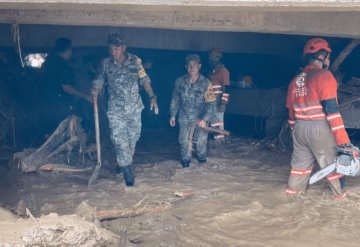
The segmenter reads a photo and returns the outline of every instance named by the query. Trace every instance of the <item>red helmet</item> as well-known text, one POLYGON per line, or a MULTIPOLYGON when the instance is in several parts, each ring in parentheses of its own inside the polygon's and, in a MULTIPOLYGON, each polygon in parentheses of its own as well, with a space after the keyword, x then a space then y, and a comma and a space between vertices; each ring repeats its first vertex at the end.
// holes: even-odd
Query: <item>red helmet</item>
POLYGON ((310 39, 306 44, 304 48, 303 55, 316 53, 317 52, 322 49, 330 53, 331 51, 331 49, 328 42, 326 40, 319 38, 312 38, 314 39, 310 39))

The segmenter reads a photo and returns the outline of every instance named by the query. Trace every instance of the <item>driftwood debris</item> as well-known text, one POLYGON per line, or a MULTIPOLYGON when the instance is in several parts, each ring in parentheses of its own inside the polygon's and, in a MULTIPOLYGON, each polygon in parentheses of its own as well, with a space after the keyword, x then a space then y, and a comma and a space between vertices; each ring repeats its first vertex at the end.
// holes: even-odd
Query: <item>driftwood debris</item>
POLYGON ((142 207, 138 207, 121 209, 106 210, 98 211, 95 212, 95 218, 96 218, 100 221, 115 219, 120 218, 128 218, 147 214, 154 213, 158 213, 167 210, 171 207, 171 204, 163 203, 164 204, 156 205, 147 205, 142 207))
MULTIPOLYGON (((119 246, 123 246, 120 236, 110 232, 103 228, 95 224, 82 219, 73 215, 64 215, 60 216, 52 212, 51 214, 37 218, 30 216, 31 218, 26 219, 22 218, 17 219, 14 215, 14 220, 2 220, 0 225, 1 241, 0 246, 41 246, 62 247, 66 246, 77 247, 119 246)), ((32 213, 28 210, 29 215, 32 213)))
POLYGON ((72 173, 85 172, 89 171, 93 169, 92 167, 80 168, 75 168, 71 166, 63 164, 59 164, 47 163, 49 164, 42 165, 39 169, 40 171, 49 172, 65 172, 72 173))
POLYGON ((74 115, 71 115, 61 122, 57 128, 47 140, 47 141, 36 150, 26 154, 18 153, 14 155, 13 162, 22 172, 34 172, 44 165, 50 163, 54 164, 58 163, 62 164, 70 162, 70 158, 74 153, 78 153, 77 159, 81 160, 83 151, 85 150, 86 142, 86 135, 81 126, 81 118, 74 115))
POLYGON ((164 211, 168 210, 178 203, 182 201, 186 198, 189 198, 195 194, 191 192, 183 192, 175 191, 173 195, 176 197, 181 198, 171 202, 162 203, 154 205, 148 205, 140 206, 146 198, 146 197, 130 208, 120 209, 107 210, 95 211, 95 218, 101 221, 114 219, 121 218, 125 218, 134 217, 147 214, 156 213, 160 213, 164 211))
POLYGON ((201 128, 207 131, 212 133, 221 134, 226 136, 230 136, 230 132, 226 130, 216 128, 207 126, 201 128))
POLYGON ((341 110, 356 108, 359 108, 360 96, 360 79, 355 77, 353 77, 345 84, 341 84, 338 89, 338 95, 340 111, 341 110))
POLYGON ((331 69, 335 76, 340 86, 343 86, 345 82, 343 81, 345 74, 343 73, 339 70, 341 65, 350 54, 360 43, 360 39, 352 39, 349 43, 338 56, 332 64, 331 69))
POLYGON ((360 44, 360 39, 354 39, 350 41, 350 42, 339 55, 335 60, 332 65, 331 67, 333 72, 336 73, 339 69, 339 68, 342 63, 348 56, 352 51, 357 46, 360 44))
POLYGON ((260 150, 264 149, 274 151, 280 151, 284 152, 292 149, 292 140, 291 131, 287 121, 283 121, 282 127, 278 135, 274 136, 270 136, 263 139, 256 143, 255 144, 255 149, 260 149, 260 150))
POLYGON ((194 140, 194 136, 196 132, 196 128, 200 128, 208 132, 212 133, 221 134, 226 136, 230 136, 230 132, 226 130, 216 128, 207 126, 203 127, 199 127, 197 124, 197 122, 193 122, 190 128, 188 139, 189 140, 188 145, 188 150, 191 152, 193 149, 194 140))

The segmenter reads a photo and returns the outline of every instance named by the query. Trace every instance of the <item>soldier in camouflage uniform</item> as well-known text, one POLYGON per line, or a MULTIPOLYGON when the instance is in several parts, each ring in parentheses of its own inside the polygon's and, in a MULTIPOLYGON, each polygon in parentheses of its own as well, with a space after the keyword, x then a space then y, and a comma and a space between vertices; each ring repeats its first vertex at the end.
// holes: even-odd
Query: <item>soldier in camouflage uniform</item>
POLYGON ((205 77, 200 74, 201 63, 200 62, 200 57, 196 54, 190 54, 185 58, 187 74, 180 77, 176 80, 171 102, 170 109, 171 118, 170 119, 170 125, 175 126, 177 113, 178 115, 179 112, 178 119, 180 129, 179 134, 179 142, 181 146, 181 163, 184 168, 189 167, 190 165, 192 154, 188 147, 189 145, 189 133, 194 122, 199 126, 195 130, 196 146, 197 156, 199 163, 205 163, 207 159, 207 146, 208 133, 200 128, 205 126, 207 121, 209 121, 213 114, 215 109, 216 100, 211 83, 205 77))
POLYGON ((142 100, 139 93, 139 86, 143 87, 150 98, 150 107, 158 115, 158 107, 156 97, 152 89, 150 80, 143 67, 141 59, 134 55, 126 52, 126 46, 124 40, 117 34, 111 34, 108 39, 109 51, 111 56, 103 60, 100 65, 98 73, 93 83, 92 94, 99 94, 104 86, 107 86, 109 96, 107 116, 108 116, 111 133, 111 138, 116 150, 117 158, 117 164, 122 172, 127 186, 133 186, 135 182, 131 166, 136 144, 139 139, 141 130, 141 112, 144 107, 142 100))

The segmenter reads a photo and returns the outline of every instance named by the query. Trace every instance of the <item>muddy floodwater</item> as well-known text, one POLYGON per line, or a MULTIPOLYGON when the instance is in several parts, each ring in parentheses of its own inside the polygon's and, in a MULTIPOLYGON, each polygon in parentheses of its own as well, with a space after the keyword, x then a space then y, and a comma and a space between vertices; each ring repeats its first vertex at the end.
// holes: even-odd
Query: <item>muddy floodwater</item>
POLYGON ((263 246, 285 247, 324 246, 359 246, 360 212, 360 178, 347 178, 349 197, 339 201, 332 199, 331 193, 325 181, 321 181, 309 187, 307 194, 298 198, 287 198, 284 191, 290 169, 289 165, 291 153, 255 148, 255 140, 233 137, 228 144, 209 150, 209 162, 203 166, 194 161, 189 169, 182 169, 178 161, 179 148, 176 133, 170 133, 145 133, 149 138, 144 139, 139 143, 135 156, 136 187, 132 188, 125 187, 121 176, 116 176, 114 172, 114 156, 104 154, 104 167, 96 183, 91 189, 87 189, 87 181, 91 173, 37 173, 24 175, 12 170, 1 168, 0 193, 0 207, 21 214, 22 208, 29 208, 36 218, 53 212, 59 215, 74 215, 79 204, 84 203, 99 210, 105 210, 141 207, 160 207, 160 209, 139 216, 102 221, 100 226, 120 236, 121 246, 244 246, 248 247, 263 246))

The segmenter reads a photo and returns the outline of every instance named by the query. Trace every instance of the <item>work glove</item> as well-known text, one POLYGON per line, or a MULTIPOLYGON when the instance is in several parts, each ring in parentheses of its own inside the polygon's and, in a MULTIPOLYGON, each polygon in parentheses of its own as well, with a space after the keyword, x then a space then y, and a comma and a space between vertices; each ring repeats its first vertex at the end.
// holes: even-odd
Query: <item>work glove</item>
POLYGON ((358 147, 355 146, 351 143, 346 143, 348 144, 344 144, 337 146, 337 149, 339 152, 350 153, 348 152, 352 153, 352 154, 354 158, 358 158, 359 156, 360 151, 358 147))
POLYGON ((152 112, 153 110, 155 114, 158 115, 159 111, 159 108, 157 102, 157 98, 154 94, 151 98, 150 96, 150 109, 152 112))

